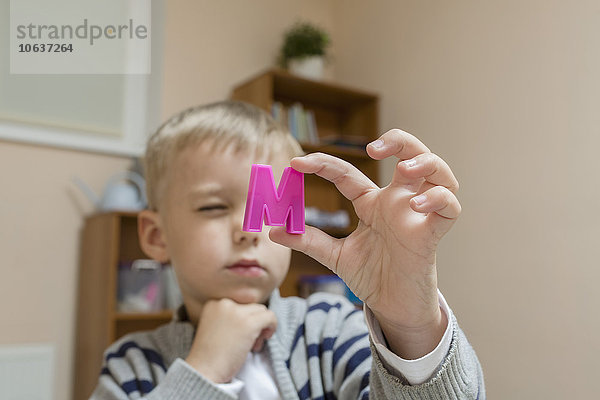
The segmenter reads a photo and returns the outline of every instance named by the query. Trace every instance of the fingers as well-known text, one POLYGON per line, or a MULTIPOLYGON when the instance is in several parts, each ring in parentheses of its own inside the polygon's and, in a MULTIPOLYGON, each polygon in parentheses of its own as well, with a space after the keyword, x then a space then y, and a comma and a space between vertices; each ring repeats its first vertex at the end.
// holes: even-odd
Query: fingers
POLYGON ((410 205, 413 210, 422 213, 427 213, 427 220, 433 230, 440 237, 448 231, 461 213, 461 207, 459 202, 454 193, 442 186, 436 186, 419 195, 414 197, 410 201, 410 205))
POLYGON ((260 331, 269 330, 273 332, 277 329, 277 319, 274 313, 265 306, 261 304, 241 305, 250 308, 248 313, 255 324, 255 325, 260 331))
POLYGON ((271 338, 274 334, 275 330, 271 328, 266 328, 261 331, 261 332, 259 336, 256 340, 252 348, 253 353, 254 352, 258 352, 262 351, 265 341, 271 338))
POLYGON ((408 133, 398 129, 392 129, 381 136, 376 140, 368 145, 366 149, 369 156, 377 160, 381 160, 393 155, 402 160, 413 158, 419 154, 430 152, 430 150, 419 140, 414 136, 408 133))
POLYGON ((265 329, 275 331, 277 326, 277 319, 274 313, 263 304, 254 303, 242 304, 236 302, 228 298, 208 301, 204 306, 202 319, 206 315, 207 320, 215 319, 217 314, 219 317, 228 316, 228 321, 246 321, 245 330, 254 331, 258 333, 265 329))
POLYGON ((252 346, 252 351, 256 352, 261 351, 265 341, 273 335, 277 327, 277 320, 275 314, 264 305, 262 304, 243 304, 238 306, 243 309, 247 317, 246 322, 252 326, 249 329, 253 332, 256 338, 252 346))
POLYGON ((408 185, 424 179, 432 185, 445 187, 455 194, 459 187, 458 182, 447 163, 438 156, 432 153, 422 153, 410 159, 398 162, 392 181, 392 185, 408 185))
POLYGON ((274 227, 270 230, 269 235, 270 239, 275 242, 285 246, 304 253, 322 264, 326 266, 334 272, 337 270, 337 262, 343 239, 335 239, 318 229, 307 225, 305 234, 299 235, 288 234, 283 227, 274 227))
POLYGON ((383 134, 378 140, 371 143, 367 146, 367 152, 373 158, 379 160, 393 155, 401 160, 397 165, 392 181, 392 185, 413 185, 420 186, 423 179, 435 186, 438 185, 444 186, 454 193, 458 190, 458 182, 454 176, 449 166, 438 156, 432 153, 424 144, 411 134, 398 129, 393 129, 383 134))
POLYGON ((379 189, 376 185, 358 169, 349 163, 336 157, 327 154, 319 153, 314 153, 301 157, 297 157, 291 160, 291 167, 302 173, 313 173, 335 184, 338 190, 348 199, 352 201, 358 198, 363 194, 373 189, 379 189))

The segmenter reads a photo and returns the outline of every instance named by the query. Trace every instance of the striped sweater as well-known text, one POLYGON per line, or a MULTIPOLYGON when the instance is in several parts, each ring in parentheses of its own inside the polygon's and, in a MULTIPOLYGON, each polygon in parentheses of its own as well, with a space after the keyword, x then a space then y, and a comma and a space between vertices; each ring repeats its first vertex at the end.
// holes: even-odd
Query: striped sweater
MULTIPOLYGON (((439 369, 427 383, 411 386, 387 370, 370 341, 363 313, 342 297, 316 293, 307 299, 281 298, 276 290, 270 298, 269 308, 277 315, 278 329, 267 344, 277 384, 283 400, 312 399, 485 399, 483 377, 477 357, 453 317, 453 338, 449 353, 439 369)), ((96 400, 125 399, 201 399, 228 400, 234 398, 194 370, 184 361, 191 347, 196 328, 177 315, 173 321, 152 331, 130 334, 120 339, 105 352, 104 363, 98 384, 90 399, 96 400)))

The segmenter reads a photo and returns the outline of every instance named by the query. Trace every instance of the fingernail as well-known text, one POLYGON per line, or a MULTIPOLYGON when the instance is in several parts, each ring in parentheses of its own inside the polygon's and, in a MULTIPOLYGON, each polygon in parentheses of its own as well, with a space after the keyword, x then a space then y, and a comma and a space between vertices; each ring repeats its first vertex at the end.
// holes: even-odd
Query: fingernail
POLYGON ((368 144, 371 146, 377 149, 381 149, 384 145, 384 144, 383 140, 379 139, 378 139, 368 144))
POLYGON ((408 160, 406 160, 402 162, 407 168, 410 168, 415 167, 417 163, 416 160, 412 159, 408 160))
POLYGON ((412 199, 416 204, 416 205, 420 205, 424 204, 427 200, 427 196, 423 194, 417 196, 412 199))

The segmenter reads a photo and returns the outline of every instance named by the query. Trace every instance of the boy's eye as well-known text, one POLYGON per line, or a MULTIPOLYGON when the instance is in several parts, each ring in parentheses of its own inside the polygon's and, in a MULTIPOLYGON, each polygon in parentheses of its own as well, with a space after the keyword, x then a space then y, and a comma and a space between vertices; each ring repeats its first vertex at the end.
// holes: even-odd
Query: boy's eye
POLYGON ((198 208, 198 211, 202 212, 219 211, 225 210, 228 208, 224 205, 220 204, 216 204, 212 205, 209 205, 198 208))

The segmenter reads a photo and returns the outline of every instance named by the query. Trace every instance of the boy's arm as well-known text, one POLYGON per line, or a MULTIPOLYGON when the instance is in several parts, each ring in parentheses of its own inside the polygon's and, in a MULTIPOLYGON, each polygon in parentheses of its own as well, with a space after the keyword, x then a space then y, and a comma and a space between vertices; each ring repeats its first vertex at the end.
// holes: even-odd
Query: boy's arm
POLYGON ((482 370, 475 353, 457 324, 456 320, 443 295, 439 293, 441 310, 448 316, 448 326, 440 343, 432 352, 417 360, 405 360, 398 357, 388 349, 377 321, 369 309, 365 306, 365 318, 369 328, 373 357, 373 361, 370 386, 371 398, 390 398, 405 399, 428 398, 471 399, 485 399, 485 390, 482 370))
POLYGON ((122 400, 131 399, 150 400, 173 399, 189 400, 198 399, 199 394, 214 400, 233 400, 237 398, 200 375, 181 359, 177 359, 169 368, 163 380, 151 389, 150 393, 145 394, 144 386, 150 389, 151 382, 140 380, 135 376, 135 369, 131 368, 126 375, 133 378, 127 382, 119 383, 121 376, 115 376, 111 374, 102 374, 98 384, 90 400, 122 400))
POLYGON ((430 379, 419 385, 410 385, 387 368, 372 342, 373 362, 370 379, 370 398, 375 399, 436 399, 440 398, 452 400, 465 399, 476 400, 485 400, 486 396, 482 369, 475 353, 462 331, 458 326, 456 319, 452 315, 451 323, 453 332, 450 349, 438 370, 430 379))
POLYGON ((137 341, 133 340, 129 337, 127 337, 112 345, 105 353, 105 360, 98 383, 90 398, 92 400, 114 400, 143 399, 147 400, 174 399, 188 400, 197 399, 200 394, 202 398, 208 398, 216 400, 232 400, 238 397, 220 388, 197 372, 189 365, 181 359, 176 359, 166 371, 161 356, 152 348, 139 345, 137 341))
POLYGON ((306 235, 290 235, 280 228, 271 229, 270 238, 274 241, 305 253, 325 265, 342 278, 353 292, 372 310, 382 329, 391 350, 397 355, 406 359, 420 358, 433 350, 441 340, 448 322, 438 303, 436 252, 438 243, 460 215, 461 209, 456 194, 459 185, 448 165, 414 136, 399 130, 391 130, 367 147, 368 155, 379 160, 393 156, 399 159, 390 185, 380 188, 351 164, 330 155, 316 153, 293 159, 290 166, 302 173, 313 173, 332 182, 345 197, 351 200, 359 220, 357 229, 345 239, 336 239, 315 228, 307 226, 306 235))
MULTIPOLYGON (((333 376, 329 378, 324 375, 325 390, 330 390, 326 387, 328 381, 333 382, 333 396, 342 399, 439 399, 470 399, 485 399, 482 374, 474 352, 459 329, 455 318, 451 315, 451 346, 433 373, 419 384, 412 384, 404 377, 402 369, 397 369, 385 361, 373 342, 373 335, 368 332, 364 322, 364 315, 342 299, 335 307, 330 307, 329 313, 338 317, 326 318, 322 313, 309 313, 304 325, 309 347, 316 347, 312 339, 325 338, 317 347, 327 354, 328 347, 327 338, 333 338, 332 357, 325 356, 320 360, 323 364, 321 374, 329 371, 328 362, 332 363, 333 376), (317 333, 310 336, 314 326, 318 326, 317 333)), ((292 352, 292 371, 294 362, 299 355, 292 352)), ((310 393, 315 397, 319 397, 322 393, 310 393)))
POLYGON ((370 309, 366 306, 364 306, 365 319, 368 327, 372 343, 377 351, 380 359, 389 371, 400 378, 406 379, 410 385, 416 385, 424 383, 432 377, 440 368, 450 348, 453 332, 453 327, 450 322, 453 316, 452 312, 446 301, 441 293, 439 293, 440 307, 447 318, 448 322, 446 329, 441 340, 431 352, 420 358, 411 360, 403 359, 392 352, 388 345, 385 337, 378 322, 370 309))

